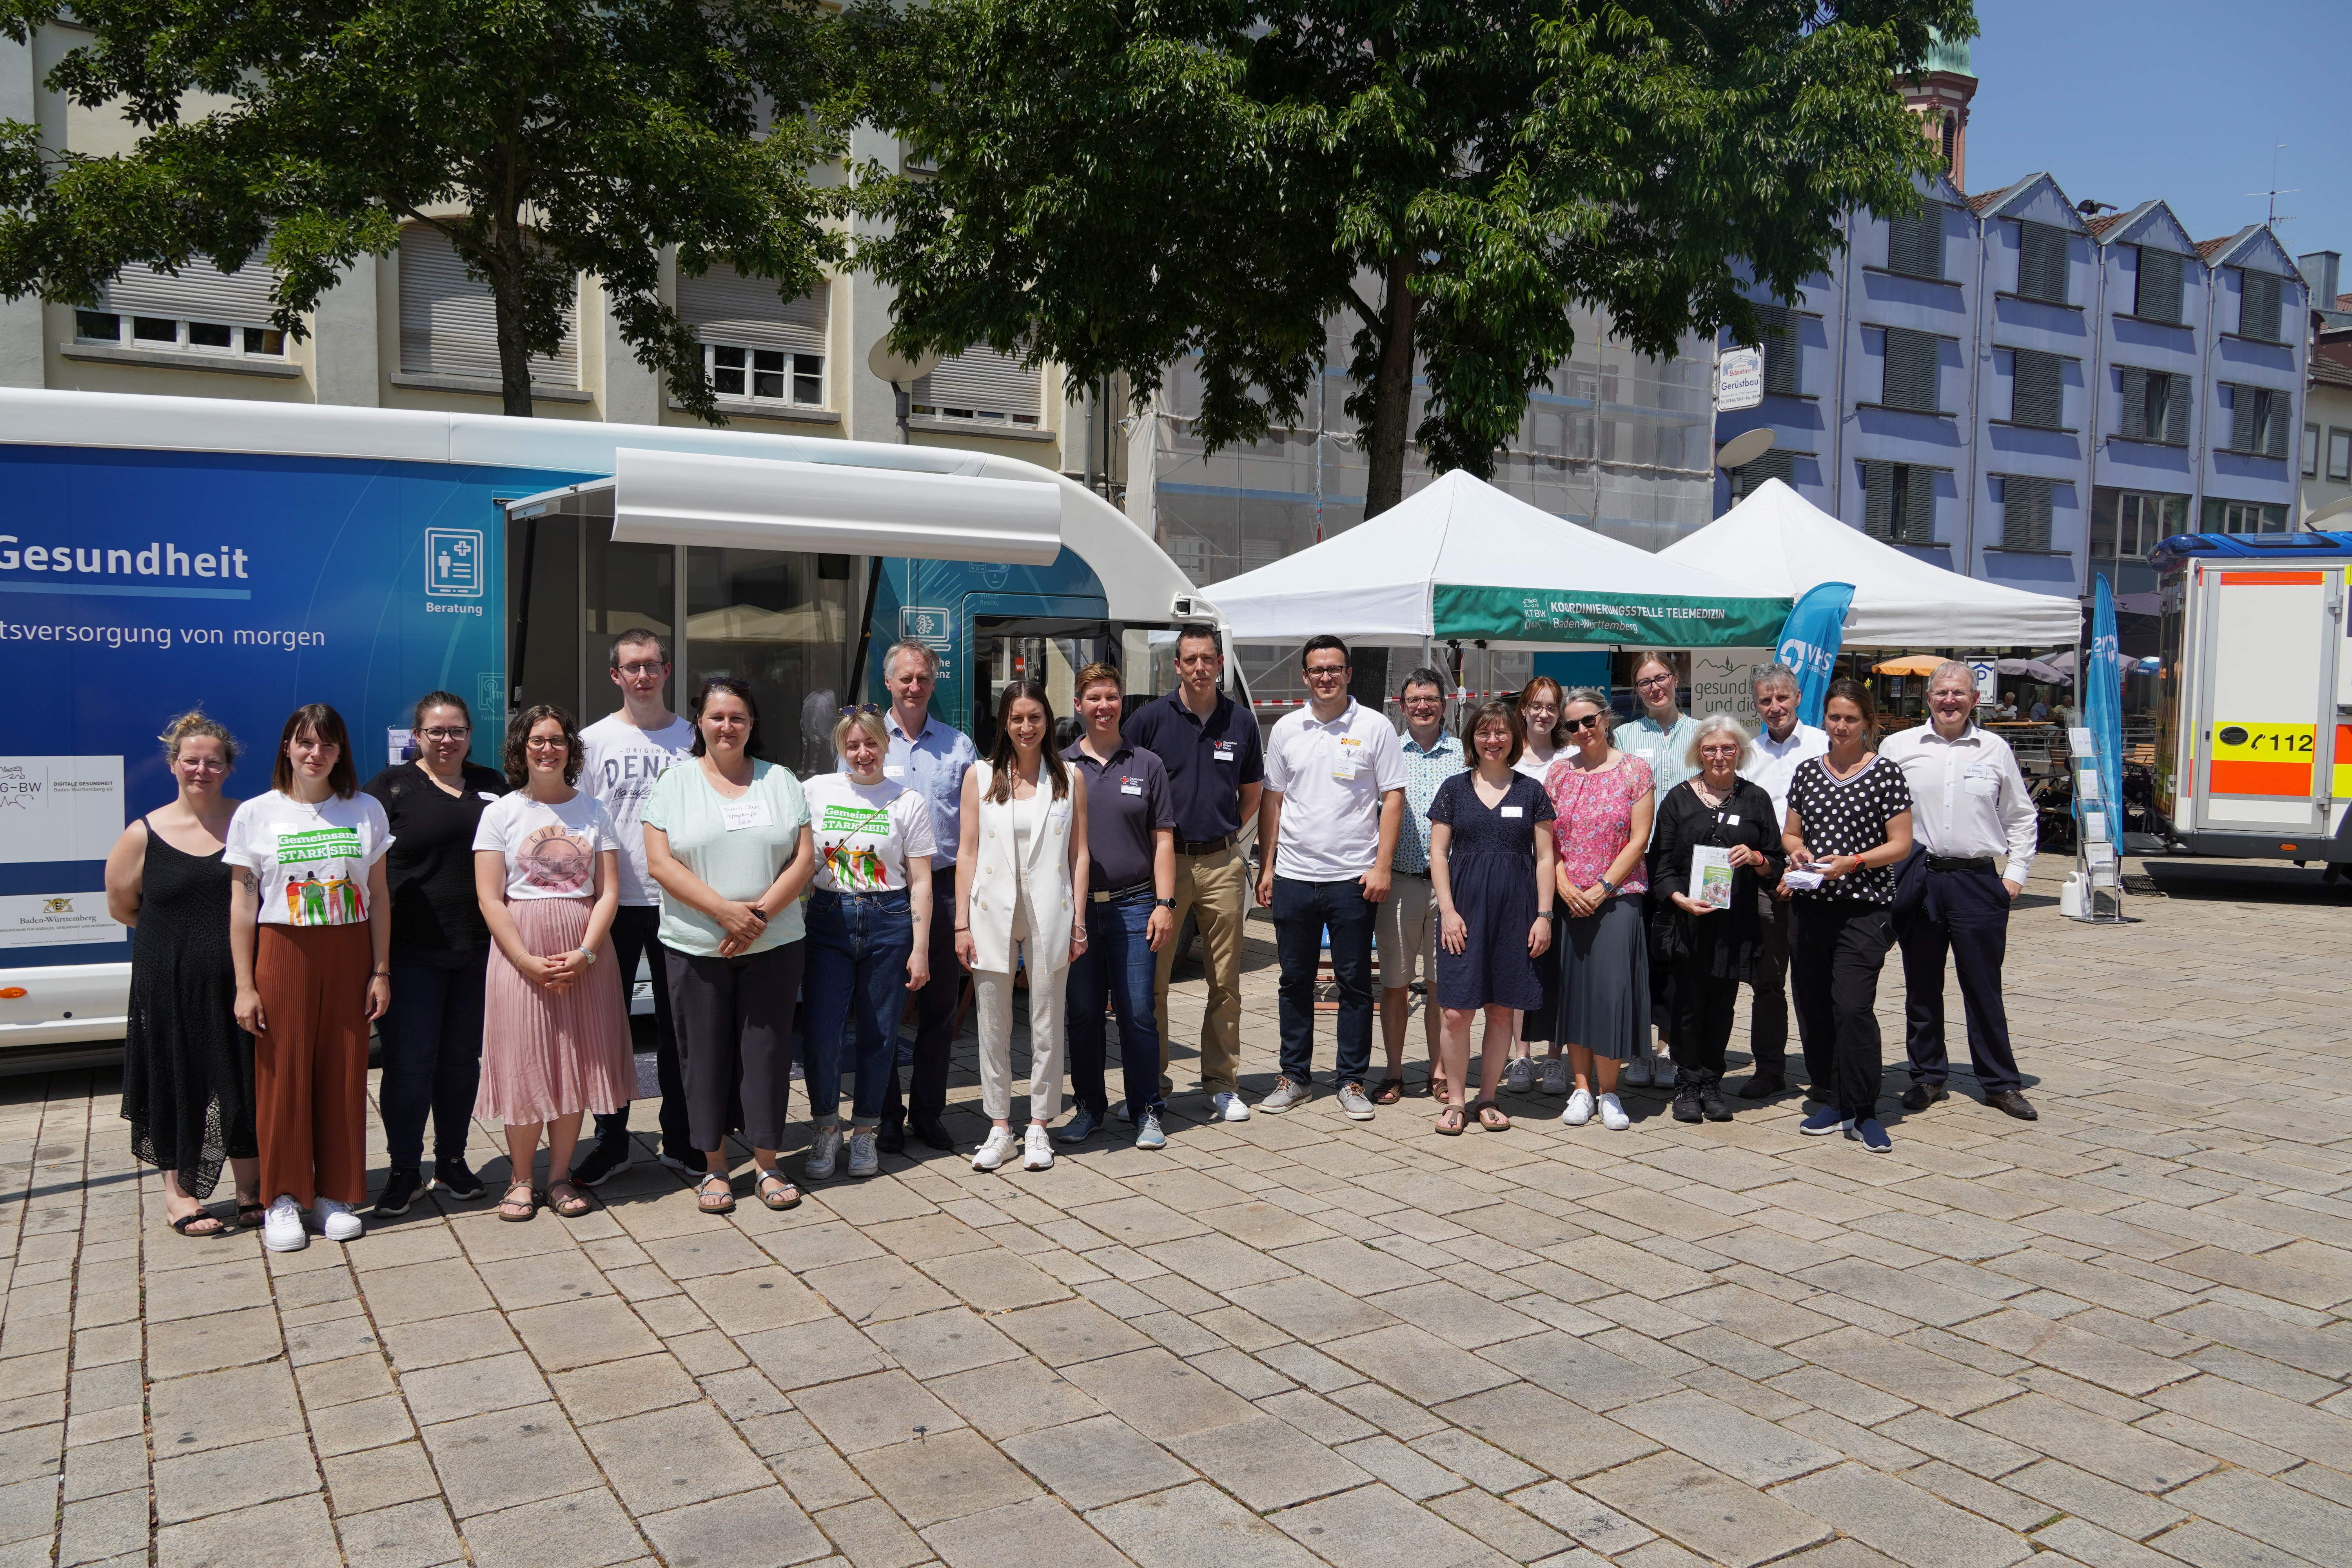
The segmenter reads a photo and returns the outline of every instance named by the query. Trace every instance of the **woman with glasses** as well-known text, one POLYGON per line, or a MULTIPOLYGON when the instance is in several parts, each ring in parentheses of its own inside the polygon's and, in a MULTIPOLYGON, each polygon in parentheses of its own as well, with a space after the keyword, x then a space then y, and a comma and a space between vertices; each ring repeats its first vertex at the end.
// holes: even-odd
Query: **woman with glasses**
POLYGON ((419 700, 411 716, 415 759, 383 770, 363 787, 383 808, 394 837, 385 862, 391 907, 392 1005, 381 1024, 382 1075, 377 1098, 385 1130, 389 1172, 373 1207, 379 1216, 406 1213, 421 1186, 424 1136, 428 1112, 434 1127, 435 1181, 454 1198, 478 1199, 484 1188, 465 1160, 469 1124, 479 1083, 487 963, 491 943, 477 892, 473 850, 477 830, 487 805, 509 792, 505 774, 469 761, 472 730, 467 704, 454 693, 436 690, 419 700))
POLYGON ((803 965, 802 895, 816 870, 813 836, 803 786, 788 768, 762 760, 757 705, 748 681, 715 675, 706 679, 688 709, 697 731, 690 759, 661 773, 642 811, 647 870, 663 893, 660 926, 693 1142, 708 1161, 696 1199, 704 1213, 727 1214, 736 1206, 724 1141, 738 1130, 754 1152, 755 1196, 772 1211, 795 1207, 803 1197, 776 1163, 786 1129, 793 1025, 803 965))
POLYGON ((234 1014, 236 985, 229 949, 230 869, 223 858, 226 836, 237 804, 221 793, 237 752, 229 731, 195 710, 173 719, 160 738, 177 792, 174 800, 132 822, 117 841, 106 863, 105 886, 110 915, 133 931, 131 985, 124 1042, 121 1118, 130 1123, 133 1158, 160 1169, 169 1224, 183 1237, 229 1235, 229 1227, 205 1208, 225 1160, 234 1164, 238 1226, 261 1224, 254 1106, 253 1041, 238 1028, 234 1014))
POLYGON ((878 1173, 877 1128, 893 1068, 902 1009, 929 982, 929 941, 934 830, 928 802, 905 783, 885 776, 889 737, 877 705, 842 710, 831 741, 845 771, 813 773, 803 787, 816 854, 814 880, 805 914, 806 1087, 816 1135, 803 1173, 812 1182, 832 1178, 841 1152, 840 1087, 848 1028, 856 1025, 854 1100, 846 1171, 855 1179, 878 1173))
POLYGON ((612 1112, 630 1102, 636 1080, 624 989, 609 935, 619 900, 619 834, 604 805, 577 788, 584 750, 570 714, 551 704, 525 708, 509 725, 503 763, 511 792, 483 811, 473 845, 478 901, 497 951, 488 965, 481 1081, 474 1113, 502 1125, 509 1156, 509 1185, 497 1208, 501 1221, 528 1222, 541 1201, 567 1219, 587 1214, 593 1205, 569 1175, 583 1115, 612 1112), (530 1180, 542 1131, 549 1145, 549 1182, 542 1195, 530 1180))
MULTIPOLYGON (((1616 729, 1615 741, 1622 750, 1643 762, 1651 770, 1656 800, 1663 803, 1674 789, 1699 770, 1688 752, 1696 727, 1696 721, 1678 708, 1677 694, 1681 678, 1674 654, 1654 648, 1634 656, 1633 686, 1643 711, 1639 716, 1616 729)), ((1673 971, 1660 964, 1652 971, 1652 1019, 1663 1044, 1673 1040, 1675 1005, 1671 991, 1673 971)), ((1671 1063, 1646 1048, 1629 1061, 1622 1079, 1628 1085, 1673 1084, 1675 1076, 1671 1063)))
POLYGON ((1558 892, 1565 909, 1560 992, 1554 1037, 1567 1044, 1576 1086, 1561 1118, 1568 1126, 1582 1126, 1597 1113, 1608 1131, 1623 1131, 1631 1123, 1616 1095, 1619 1065, 1649 1049, 1651 1024, 1645 922, 1643 918, 1643 859, 1652 827, 1653 780, 1647 764, 1611 745, 1607 695, 1585 687, 1565 695, 1562 725, 1571 747, 1552 763, 1546 783, 1554 810, 1558 892))
MULTIPOLYGON (((1509 1064, 1504 1073, 1501 1088, 1515 1093, 1529 1093, 1538 1087, 1538 1068, 1532 1058, 1532 1045, 1544 1044, 1549 1047, 1539 1072, 1542 1093, 1565 1097, 1569 1091, 1569 1067, 1553 1027, 1559 1008, 1562 948, 1557 925, 1560 912, 1554 907, 1546 917, 1556 924, 1545 951, 1533 960, 1541 999, 1537 1006, 1518 1013, 1509 1064)), ((1525 740, 1513 770, 1544 784, 1552 764, 1570 741, 1559 725, 1564 689, 1550 677, 1537 676, 1517 692, 1517 710, 1525 740)), ((1483 1090, 1490 1100, 1497 1090, 1489 1084, 1483 1090)))

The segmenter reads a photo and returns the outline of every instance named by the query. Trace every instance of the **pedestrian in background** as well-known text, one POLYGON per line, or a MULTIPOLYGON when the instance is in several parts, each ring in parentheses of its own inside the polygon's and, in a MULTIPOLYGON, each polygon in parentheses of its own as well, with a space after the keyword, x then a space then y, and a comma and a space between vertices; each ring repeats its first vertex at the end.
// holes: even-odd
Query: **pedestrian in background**
MULTIPOLYGON (((1464 743, 1444 730, 1445 684, 1439 671, 1423 667, 1409 673, 1399 690, 1407 727, 1400 744, 1405 768, 1405 798, 1399 828, 1390 897, 1377 907, 1376 942, 1381 971, 1381 1015, 1387 1070, 1370 1097, 1376 1106, 1395 1103, 1403 1092, 1403 1057, 1412 982, 1425 972, 1433 984, 1440 912, 1433 890, 1430 811, 1444 784, 1464 772, 1464 743)), ((1424 1029, 1431 1094, 1442 1100, 1441 1009, 1432 990, 1424 1003, 1424 1029)), ((1515 1021, 1507 1018, 1500 1046, 1506 1057, 1516 1031, 1515 1021)), ((1488 1065, 1500 1069, 1501 1058, 1488 1065)))
POLYGON ((552 704, 526 707, 509 725, 503 761, 510 792, 483 811, 473 843, 478 907, 497 950, 488 967, 481 1081, 474 1114, 502 1125, 509 1156, 509 1183, 497 1209, 502 1221, 529 1221, 541 1200, 564 1218, 578 1217, 593 1206, 572 1177, 572 1156, 585 1113, 607 1114, 627 1104, 635 1089, 635 1070, 623 983, 609 935, 618 903, 619 833, 601 802, 574 787, 583 768, 584 749, 570 714, 552 704), (542 1130, 549 1144, 549 1183, 542 1194, 533 1190, 533 1163, 542 1130))
POLYGON ((121 1116, 129 1122, 133 1158, 160 1169, 168 1222, 184 1237, 218 1237, 230 1228, 203 1205, 214 1191, 225 1159, 234 1166, 237 1226, 262 1224, 256 1133, 253 1043, 235 1019, 236 973, 228 947, 232 872, 224 858, 225 839, 238 803, 222 794, 238 750, 226 729, 195 710, 172 719, 159 738, 176 792, 173 800, 128 825, 107 857, 104 879, 109 915, 132 931, 131 980, 125 1027, 121 1116))
POLYGON ((807 959, 803 981, 807 1048, 805 1080, 815 1136, 803 1170, 811 1182, 831 1179, 841 1153, 840 1090, 844 1057, 852 1059, 855 1080, 847 1173, 860 1180, 879 1173, 877 1131, 898 1042, 898 1024, 907 1002, 928 985, 934 843, 930 809, 919 794, 883 772, 890 741, 879 709, 870 704, 845 710, 833 729, 832 742, 844 771, 813 774, 803 787, 817 860, 805 913, 807 959), (855 1027, 854 1057, 847 1037, 855 1027))
POLYGON ((706 679, 689 709, 697 733, 689 762, 671 767, 657 779, 643 810, 647 869, 664 895, 659 936, 665 950, 692 1142, 707 1158, 696 1201, 704 1213, 730 1213, 735 1202, 724 1141, 738 1129, 754 1153, 754 1194, 771 1210, 796 1207, 802 1194, 776 1164, 786 1130, 794 1018, 804 963, 803 894, 814 872, 814 843, 803 791, 790 769, 758 758, 761 743, 756 703, 748 681, 716 675, 706 679))
POLYGON ((1721 1089, 1726 1051, 1737 1008, 1738 984, 1751 975, 1760 937, 1759 890, 1779 881, 1786 856, 1770 797, 1759 785, 1737 775, 1751 737, 1730 714, 1716 713, 1694 724, 1685 763, 1698 770, 1668 791, 1657 808, 1649 858, 1653 966, 1670 968, 1676 1016, 1671 1041, 1676 1077, 1671 1111, 1678 1121, 1729 1121, 1733 1112, 1721 1089), (1693 849, 1701 847, 1725 851, 1731 873, 1722 905, 1705 900, 1692 879, 1693 849))
POLYGON ((1515 769, 1525 734, 1513 704, 1497 700, 1481 705, 1465 729, 1475 759, 1470 771, 1456 770, 1439 788, 1428 811, 1432 879, 1442 922, 1431 1003, 1444 1016, 1444 1105, 1436 1130, 1450 1136, 1463 1131, 1470 1026, 1478 1012, 1486 1014, 1480 1098, 1473 1109, 1486 1131, 1506 1131, 1511 1123, 1495 1100, 1500 1074, 1513 1036, 1516 1013, 1540 1003, 1540 984, 1535 967, 1552 942, 1551 905, 1555 889, 1550 801, 1543 786, 1515 769))
MULTIPOLYGON (((1250 1110, 1238 1092, 1241 959, 1248 891, 1247 866, 1239 846, 1244 826, 1259 816, 1265 773, 1261 737, 1254 714, 1222 690, 1224 667, 1219 635, 1213 628, 1192 625, 1179 628, 1175 640, 1176 689, 1140 705, 1121 728, 1126 743, 1158 756, 1167 774, 1174 825, 1173 932, 1192 918, 1207 984, 1199 1043, 1201 1085, 1213 1120, 1246 1121, 1250 1110)), ((1157 949, 1154 975, 1156 1021, 1160 1031, 1160 1091, 1169 1092, 1168 1060, 1172 1030, 1167 997, 1178 943, 1172 939, 1157 949)))
POLYGON ((2009 912, 2031 869, 2037 847, 2038 816, 2010 744, 1974 721, 1978 697, 1972 668, 1954 659, 1930 674, 1927 700, 1930 722, 1888 737, 1881 754, 1902 769, 1913 803, 1916 865, 1905 870, 1918 882, 1916 901, 1898 900, 1894 924, 1903 952, 1911 1084, 1901 1100, 1906 1110, 1921 1110, 1948 1097, 1944 1007, 1946 955, 1951 955, 1961 987, 1971 1065, 1989 1104, 2019 1120, 2038 1119, 2024 1095, 2008 1029, 2001 984, 2009 912))
POLYGON ((387 1218, 406 1212, 421 1185, 425 1128, 429 1114, 434 1131, 435 1180, 456 1199, 480 1198, 484 1187, 465 1157, 479 1079, 489 938, 478 894, 473 845, 483 812, 509 788, 505 773, 468 761, 473 724, 463 699, 438 689, 419 700, 411 715, 415 759, 387 767, 362 787, 383 805, 394 838, 384 863, 391 910, 391 1005, 380 1026, 382 1073, 377 1092, 390 1168, 373 1209, 387 1218))
MULTIPOLYGON (((1662 804, 1673 789, 1697 771, 1696 763, 1686 760, 1696 721, 1678 708, 1678 689, 1682 679, 1677 655, 1651 648, 1634 656, 1633 687, 1643 712, 1615 730, 1615 744, 1650 767, 1655 800, 1662 804)), ((1662 1046, 1671 1046, 1675 1006, 1671 990, 1674 970, 1670 965, 1652 965, 1652 1024, 1662 1046)), ((1646 1047, 1627 1064, 1622 1081, 1633 1086, 1665 1085, 1675 1081, 1672 1063, 1646 1047)))
POLYGON ((1881 1070, 1881 1037, 1874 1008, 1878 981, 1892 940, 1891 911, 1895 888, 1894 868, 1912 849, 1912 799, 1901 768, 1872 749, 1876 725, 1872 697, 1863 682, 1843 678, 1831 683, 1824 710, 1829 752, 1800 765, 1791 780, 1784 833, 1790 880, 1796 873, 1810 873, 1796 891, 1791 976, 1809 1048, 1818 1044, 1830 1072, 1813 1087, 1828 1102, 1803 1121, 1799 1131, 1818 1137, 1842 1131, 1874 1153, 1893 1147, 1875 1113, 1881 1070))
POLYGON ((1562 722, 1573 750, 1553 762, 1546 784, 1553 807, 1559 895, 1566 909, 1560 937, 1565 948, 1555 1037, 1567 1045, 1576 1086, 1562 1114, 1564 1124, 1581 1127, 1598 1113, 1605 1129, 1622 1131, 1631 1124, 1616 1092, 1620 1065, 1649 1050, 1651 1027, 1646 925, 1643 917, 1643 864, 1654 810, 1653 781, 1647 763, 1612 746, 1606 694, 1587 687, 1566 694, 1562 722))
POLYGON ((1076 1115, 1055 1138, 1066 1144, 1084 1142, 1108 1116, 1105 1008, 1107 999, 1118 1024, 1128 1110, 1140 1148, 1164 1147, 1161 1043, 1153 994, 1156 956, 1173 934, 1174 817, 1165 770, 1156 755, 1122 739, 1123 681, 1116 666, 1099 661, 1083 668, 1075 679, 1082 735, 1061 753, 1087 798, 1087 898, 1082 910, 1089 941, 1072 959, 1066 985, 1070 1075, 1076 1115))
MULTIPOLYGON (((1559 922, 1565 916, 1558 906, 1551 907, 1552 941, 1534 963, 1541 990, 1538 1005, 1520 1011, 1500 1089, 1517 1094, 1534 1092, 1538 1086, 1546 1095, 1564 1097, 1570 1093, 1569 1064, 1556 1030, 1560 1001, 1560 973, 1565 951, 1559 922), (1549 1047, 1539 1071, 1531 1053, 1538 1043, 1549 1047)), ((1559 722, 1564 689, 1549 676, 1535 676, 1517 694, 1516 704, 1525 742, 1515 769, 1543 786, 1553 763, 1572 744, 1559 722)), ((1494 1086, 1483 1086, 1490 1099, 1497 1092, 1494 1086)))
POLYGON ((355 1208, 365 1197, 365 1101, 369 1027, 389 1006, 390 910, 383 860, 393 837, 382 804, 359 791, 344 721, 331 706, 312 702, 295 709, 283 726, 269 792, 244 802, 231 818, 223 856, 234 873, 229 918, 237 1023, 254 1037, 259 1190, 273 1194, 262 1231, 266 1248, 289 1252, 308 1246, 306 1218, 330 1239, 346 1243, 364 1234, 355 1208))
MULTIPOLYGON (((1785 1063, 1790 1016, 1787 989, 1790 934, 1790 893, 1775 878, 1759 885, 1758 895, 1758 942, 1750 967, 1751 1003, 1749 1047, 1753 1058, 1753 1076, 1738 1092, 1738 1099, 1762 1100, 1782 1092, 1786 1086, 1785 1063)), ((1798 765, 1828 751, 1828 736, 1822 729, 1798 721, 1801 685, 1792 669, 1776 663, 1756 671, 1751 681, 1751 697, 1764 729, 1753 740, 1742 773, 1765 790, 1773 804, 1776 836, 1784 825, 1790 786, 1798 765)), ((1810 1083, 1824 1089, 1829 1079, 1825 1041, 1821 1060, 1815 1060, 1815 1045, 1802 1034, 1802 1015, 1797 1021, 1810 1083)))
POLYGON ((1328 931, 1333 976, 1339 993, 1334 1081, 1343 1113, 1366 1121, 1375 1114, 1361 1083, 1369 1066, 1373 1008, 1370 962, 1376 908, 1390 894, 1392 860, 1403 808, 1405 770, 1398 736, 1384 714, 1364 708, 1349 695, 1350 660, 1344 642, 1324 634, 1308 639, 1301 654, 1309 702, 1278 720, 1268 741, 1266 778, 1260 810, 1258 903, 1272 910, 1278 948, 1281 1076, 1256 1109, 1276 1114, 1304 1103, 1310 1096, 1317 973, 1328 931))
POLYGON ((1025 968, 1028 984, 1031 1055, 1030 1120, 1021 1145, 1024 1170, 1046 1170, 1055 1158, 1048 1127, 1059 1110, 1065 1036, 1067 967, 1089 942, 1085 913, 1088 882, 1087 796, 1051 744, 1055 717, 1042 684, 1018 679, 1003 686, 996 710, 995 741, 989 759, 968 771, 963 787, 955 930, 957 958, 974 976, 982 1106, 993 1126, 972 1160, 977 1171, 994 1171, 1012 1154, 1016 1142, 1010 1127, 1013 1012, 1016 969, 1025 968))

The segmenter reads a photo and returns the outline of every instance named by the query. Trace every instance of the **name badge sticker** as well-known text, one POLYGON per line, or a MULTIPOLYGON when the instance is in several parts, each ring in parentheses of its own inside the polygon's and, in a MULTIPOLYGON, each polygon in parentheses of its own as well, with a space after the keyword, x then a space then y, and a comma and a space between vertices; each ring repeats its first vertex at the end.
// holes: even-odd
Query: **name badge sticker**
POLYGON ((907 770, 904 764, 886 764, 882 770, 885 777, 890 779, 899 779, 905 776, 907 770))
POLYGON ((1739 825, 1741 819, 1739 814, 1734 813, 1727 816, 1725 819, 1727 825, 1735 826, 1739 825))
POLYGON ((1229 763, 1237 762, 1237 742, 1214 742, 1214 756, 1216 761, 1229 763))
POLYGON ((1507 818, 1521 818, 1524 815, 1524 807, 1517 805, 1505 805, 1499 808, 1500 816, 1507 818))
POLYGON ((1121 778, 1121 793, 1126 795, 1140 796, 1143 793, 1142 780, 1135 778, 1121 778))
POLYGON ((748 795, 739 799, 720 802, 720 815, 725 830, 730 832, 754 827, 766 826, 772 824, 772 816, 768 801, 762 796, 748 795))

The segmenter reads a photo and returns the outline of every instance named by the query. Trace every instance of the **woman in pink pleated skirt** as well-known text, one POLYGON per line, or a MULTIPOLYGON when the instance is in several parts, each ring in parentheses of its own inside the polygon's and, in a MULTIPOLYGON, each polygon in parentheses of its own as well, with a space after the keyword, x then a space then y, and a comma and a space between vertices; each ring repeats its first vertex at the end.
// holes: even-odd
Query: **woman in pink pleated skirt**
POLYGON ((623 985, 608 936, 618 904, 618 833, 602 804, 573 787, 583 765, 583 749, 570 714, 542 703, 524 710, 509 725, 503 763, 514 790, 484 810, 474 842, 478 895, 494 943, 488 968, 481 1078, 474 1115, 503 1125, 510 1158, 510 1183, 498 1210, 502 1220, 528 1221, 542 1200, 562 1216, 577 1217, 593 1205, 567 1176, 583 1114, 619 1111, 633 1099, 635 1076, 623 985), (550 1149, 550 1181, 542 1194, 530 1181, 542 1131, 550 1149))

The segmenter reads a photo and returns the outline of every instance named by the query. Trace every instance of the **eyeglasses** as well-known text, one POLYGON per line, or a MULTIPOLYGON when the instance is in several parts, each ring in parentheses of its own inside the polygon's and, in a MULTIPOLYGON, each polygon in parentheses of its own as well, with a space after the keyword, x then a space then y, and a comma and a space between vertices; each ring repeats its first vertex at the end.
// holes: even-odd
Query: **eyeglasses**
POLYGON ((1635 682, 1638 688, 1645 690, 1661 686, 1672 687, 1675 682, 1675 678, 1669 674, 1661 674, 1640 679, 1635 682))
POLYGON ((1400 699, 1401 705, 1407 708, 1442 706, 1444 700, 1444 697, 1432 695, 1420 697, 1404 697, 1400 699))
POLYGON ((1591 727, 1597 727, 1601 722, 1601 716, 1596 713, 1583 718, 1565 721, 1562 726, 1567 731, 1573 733, 1591 727))
POLYGON ((470 735, 470 727, 435 727, 417 731, 419 737, 438 742, 446 742, 464 739, 470 735))
POLYGON ((668 667, 664 663, 635 662, 614 667, 619 673, 633 677, 658 676, 666 672, 668 667))
POLYGON ((1345 679, 1349 667, 1343 664, 1339 666, 1306 667, 1304 672, 1308 680, 1337 680, 1345 679))
POLYGON ((841 707, 838 710, 839 716, 845 717, 871 714, 878 715, 885 710, 881 706, 874 703, 866 703, 841 707))

